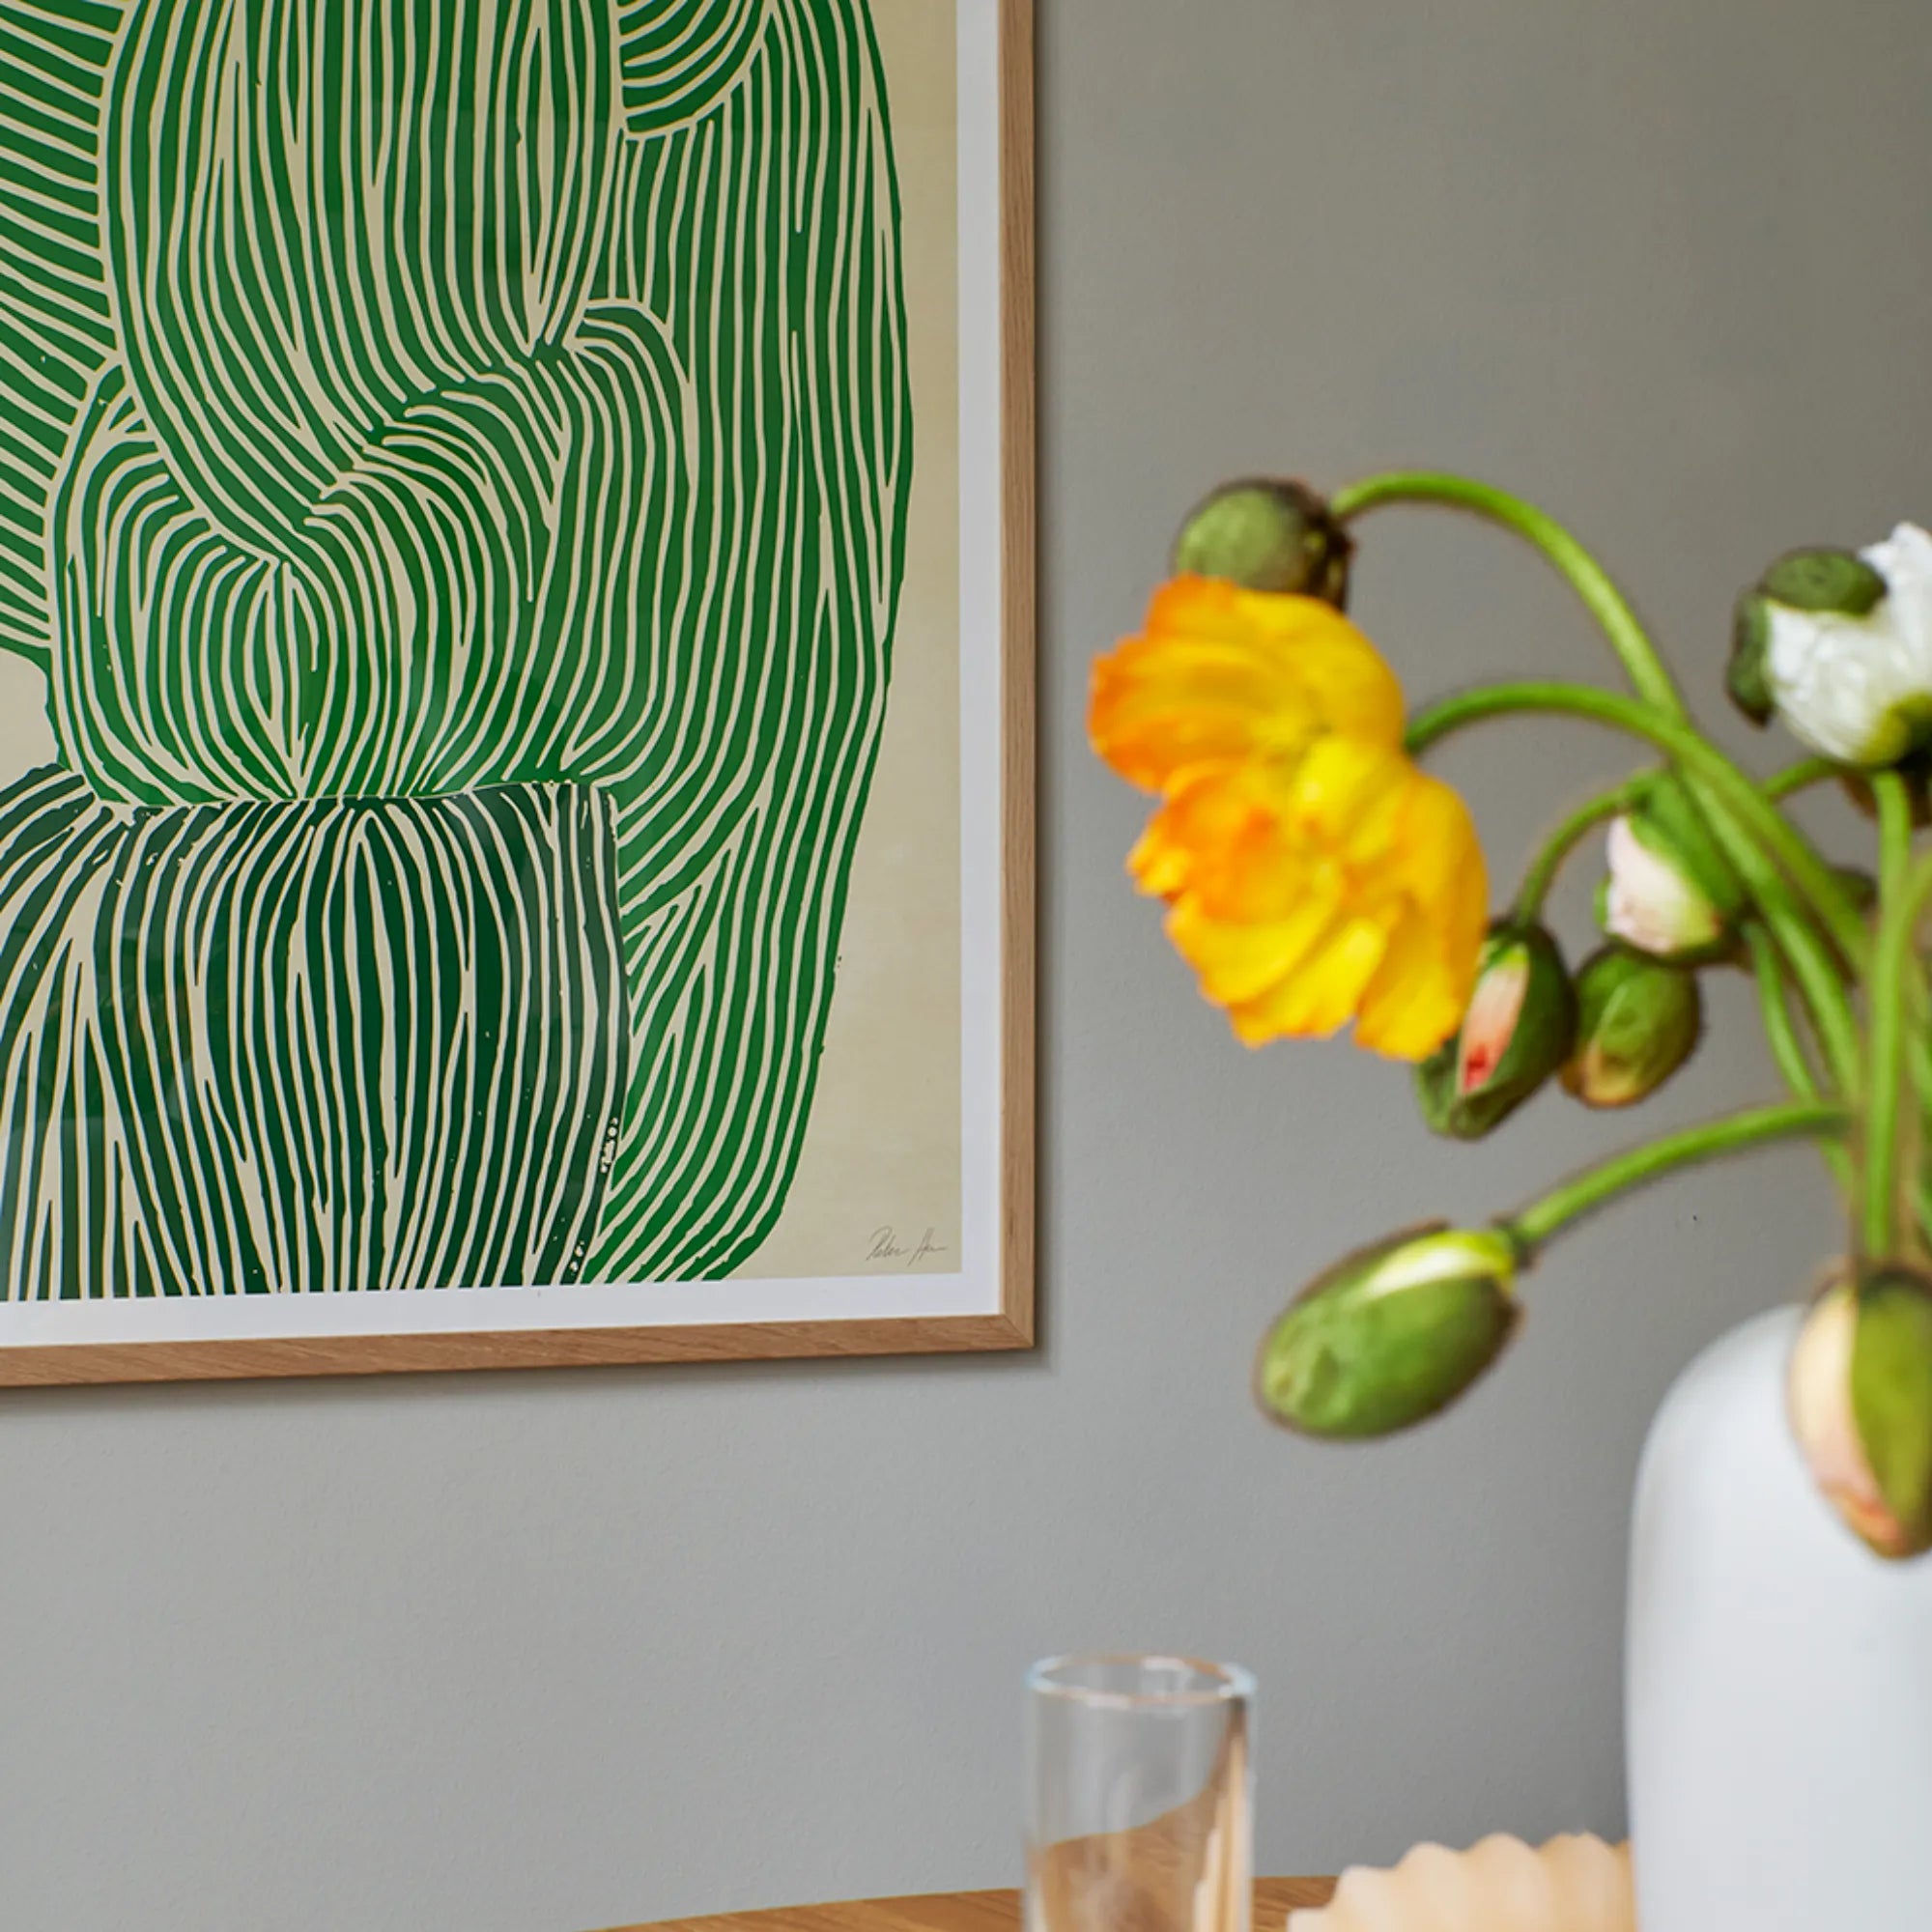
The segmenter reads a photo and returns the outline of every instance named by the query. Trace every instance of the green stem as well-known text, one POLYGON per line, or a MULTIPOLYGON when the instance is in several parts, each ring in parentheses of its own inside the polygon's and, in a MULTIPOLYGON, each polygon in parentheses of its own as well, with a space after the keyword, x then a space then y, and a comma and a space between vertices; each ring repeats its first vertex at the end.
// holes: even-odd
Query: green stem
POLYGON ((1538 919, 1550 890, 1565 861, 1594 827, 1616 816, 1631 800, 1632 787, 1626 783, 1586 802, 1562 820, 1545 841, 1524 877, 1515 902, 1514 918, 1526 923, 1538 919))
MULTIPOLYGON (((1777 946, 1765 926, 1752 922, 1744 929, 1758 992, 1763 1028, 1776 1065, 1796 1099, 1817 1101, 1824 1089, 1792 1014, 1791 1002, 1795 987, 1777 946)), ((1841 1189, 1849 1199, 1854 1175, 1848 1150, 1835 1142, 1825 1147, 1824 1155, 1841 1189)))
MULTIPOLYGON (((1839 1087, 1848 1094, 1856 1088, 1859 1071, 1856 1029, 1836 965, 1783 882, 1750 848, 1752 841, 1772 854, 1797 883, 1844 957, 1857 967, 1867 953, 1864 926, 1827 866, 1769 802, 1833 774, 1827 760, 1808 760, 1774 781, 1769 797, 1693 729, 1674 680, 1631 605, 1605 570, 1571 533, 1548 515, 1507 492, 1455 475, 1417 471, 1376 475, 1345 488, 1331 499, 1331 511, 1344 522, 1384 505, 1408 503, 1448 507, 1476 516, 1524 538, 1564 577, 1601 627, 1644 704, 1638 707, 1598 693, 1621 714, 1575 700, 1548 705, 1631 729, 1670 751, 1684 770, 1693 795, 1718 793, 1703 800, 1717 836, 1779 941, 1800 985, 1839 1087), (1673 725, 1681 740, 1673 749, 1663 733, 1673 725)), ((1435 734, 1484 714, 1477 704, 1453 699, 1416 721, 1411 729, 1411 747, 1419 751, 1435 734)), ((1505 702, 1492 710, 1533 708, 1505 702)))
POLYGON ((1498 1226, 1526 1260, 1563 1229, 1620 1195, 1679 1169, 1729 1153, 1788 1138, 1842 1133, 1848 1122, 1844 1108, 1833 1102, 1799 1101, 1763 1107, 1689 1128, 1622 1154, 1561 1184, 1498 1226))
POLYGON ((1877 812, 1881 898, 1887 891, 1904 887, 1912 866, 1913 822, 1910 790, 1904 777, 1896 771, 1889 770, 1871 774, 1869 781, 1877 812))
POLYGON ((1521 681, 1483 687, 1439 700, 1411 719, 1406 743, 1416 756, 1455 730, 1499 716, 1538 713, 1574 716, 1640 737, 1663 751, 1686 775, 1701 782, 1723 812, 1783 869, 1838 948, 1855 963, 1861 963, 1868 948, 1866 931, 1832 869, 1744 772, 1690 726, 1631 698, 1584 685, 1555 681, 1521 681))
POLYGON ((1801 994, 1837 1092, 1847 1099, 1857 1092, 1862 1071, 1861 1053, 1850 991, 1837 956, 1786 881, 1732 821, 1721 813, 1711 813, 1712 830, 1725 855, 1740 875, 1801 994))
POLYGON ((1760 788, 1766 798, 1776 802, 1842 777, 1845 769, 1835 761, 1822 757, 1812 757, 1799 762, 1764 781, 1760 788))
POLYGON ((1917 967, 1914 936, 1926 891, 1932 891, 1932 858, 1913 867, 1911 807, 1906 781, 1895 772, 1874 773, 1871 782, 1879 813, 1881 864, 1881 909, 1878 940, 1868 986, 1868 1057, 1864 1130, 1861 1237, 1865 1256, 1882 1260, 1895 1253, 1902 1230, 1897 1188, 1911 981, 1917 967))
POLYGON ((1817 1099, 1823 1089, 1790 1009, 1791 983, 1775 942, 1767 930, 1754 923, 1746 928, 1746 941, 1759 996, 1762 1023, 1775 1064, 1796 1098, 1817 1099))
MULTIPOLYGON (((1689 727, 1689 715, 1669 670, 1626 596, 1596 558, 1565 526, 1532 504, 1501 489, 1451 473, 1429 471, 1392 471, 1358 480, 1332 495, 1329 509, 1339 521, 1350 522, 1378 507, 1406 504, 1451 508, 1485 520, 1526 540, 1560 573, 1598 622, 1639 696, 1678 725, 1689 727)), ((1826 759, 1809 759, 1773 780, 1760 796, 1776 799, 1836 775, 1838 768, 1826 759)), ((1862 928, 1834 926, 1834 936, 1861 944, 1862 928)), ((1750 782, 1726 760, 1731 772, 1743 782, 1750 782)), ((1834 885, 1827 897, 1840 899, 1834 885)), ((1826 870, 1812 855, 1819 873, 1826 870)))
POLYGON ((1412 470, 1372 476, 1346 487, 1330 498, 1330 512, 1340 521, 1349 522, 1375 508, 1395 504, 1433 505, 1456 509, 1498 526, 1528 541, 1565 579, 1599 624, 1640 697, 1675 719, 1686 717, 1685 705, 1667 668, 1626 597, 1598 561, 1566 528, 1538 508, 1500 489, 1452 474, 1412 470))
POLYGON ((1932 1254, 1932 1167, 1928 1167, 1927 1152, 1932 1147, 1932 1037, 1928 1037, 1925 1001, 1922 991, 1908 1015, 1908 1066, 1914 1086, 1918 1109, 1918 1156, 1913 1190, 1918 1224, 1918 1244, 1920 1256, 1932 1254))

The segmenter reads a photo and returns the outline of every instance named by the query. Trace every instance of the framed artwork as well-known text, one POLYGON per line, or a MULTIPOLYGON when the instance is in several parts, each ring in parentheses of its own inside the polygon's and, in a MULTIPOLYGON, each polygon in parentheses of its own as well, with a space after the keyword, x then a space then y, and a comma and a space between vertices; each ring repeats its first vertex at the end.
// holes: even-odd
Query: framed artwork
POLYGON ((1016 1348, 1033 1337, 1033 242, 1031 0, 0 0, 0 1383, 165 1379, 1016 1348))

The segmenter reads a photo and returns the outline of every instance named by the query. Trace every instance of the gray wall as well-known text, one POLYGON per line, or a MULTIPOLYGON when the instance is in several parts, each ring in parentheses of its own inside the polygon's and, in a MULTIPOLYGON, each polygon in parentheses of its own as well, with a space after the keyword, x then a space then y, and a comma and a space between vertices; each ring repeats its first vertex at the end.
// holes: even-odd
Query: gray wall
MULTIPOLYGON (((1412 459, 1490 473, 1548 500, 1627 572, 1702 690, 1715 691, 1732 587, 1786 543, 1877 535, 1894 514, 1932 511, 1925 366, 1932 340, 1932 45, 1911 0, 1043 0, 1044 1348, 1031 1359, 11 1397, 0 1402, 0 1923, 11 1932, 573 1932, 616 1920, 856 1892, 998 1884, 1013 1877, 1017 1676, 1033 1655, 1068 1645, 1180 1646, 1248 1661, 1264 1686, 1261 1859, 1277 1871, 1393 1855, 1418 1836, 1621 1827, 1617 1686, 1625 1505, 1645 1416, 1694 1349, 1744 1314, 1797 1291, 1833 1239, 1828 1195, 1800 1153, 1671 1188, 1557 1251, 1509 1369, 1446 1424, 1381 1451, 1324 1454, 1265 1431, 1244 1399, 1253 1338, 1291 1288, 1335 1251, 1406 1217, 1499 1206, 1622 1132, 1549 1101, 1477 1152, 1427 1143, 1398 1075, 1339 1047, 1244 1055, 1204 1009, 1118 871, 1140 809, 1081 749, 1087 657, 1135 619, 1176 513, 1200 483, 1250 467, 1297 467, 1321 479, 1412 459)), ((1594 645, 1537 566, 1481 530, 1394 518, 1372 531, 1357 610, 1419 690, 1510 669, 1597 670, 1594 645)), ((1541 729, 1472 741, 1453 760, 1508 871, 1543 816, 1615 758, 1591 737, 1541 729)), ((1645 1122, 1690 1117, 1768 1089, 1740 987, 1695 1070, 1645 1122)))

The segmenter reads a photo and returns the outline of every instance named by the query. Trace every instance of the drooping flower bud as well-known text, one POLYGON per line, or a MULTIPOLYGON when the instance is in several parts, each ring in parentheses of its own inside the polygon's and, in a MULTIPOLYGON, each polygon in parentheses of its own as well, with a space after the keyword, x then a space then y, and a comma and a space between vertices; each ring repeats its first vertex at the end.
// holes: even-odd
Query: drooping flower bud
POLYGON ((1737 923, 1747 904, 1740 880, 1713 838, 1701 815, 1674 774, 1657 773, 1642 781, 1630 808, 1611 822, 1606 843, 1609 872, 1599 897, 1598 918, 1605 933, 1643 952, 1678 963, 1701 963, 1726 956, 1735 946, 1737 923))
POLYGON ((1560 949, 1546 927, 1534 922, 1502 921, 1492 925, 1479 962, 1474 991, 1460 1031, 1417 1069, 1416 1083, 1419 1107, 1433 1132, 1462 1140, 1477 1140, 1491 1132, 1555 1073, 1573 1050, 1577 1004, 1560 949))
POLYGON ((1661 1088, 1693 1054, 1702 1031, 1702 1001, 1696 974, 1618 945, 1594 953, 1576 976, 1578 1015, 1576 1049, 1561 1072, 1562 1084, 1571 1094, 1592 1108, 1619 1108, 1639 1102, 1661 1088))
POLYGON ((1331 1439, 1356 1439, 1387 1435, 1419 1423, 1455 1402, 1497 1359, 1520 1318, 1514 1292, 1519 1257, 1507 1236, 1497 1230, 1452 1230, 1439 1223, 1372 1244, 1331 1266, 1297 1297, 1264 1341, 1257 1365, 1257 1398, 1270 1418, 1298 1433, 1331 1439))
POLYGON ((1888 1265, 1856 1279, 1843 1270, 1827 1284, 1805 1320, 1789 1368, 1788 1400, 1792 1427, 1819 1487, 1848 1526, 1880 1556, 1897 1560, 1932 1550, 1932 1283, 1910 1269, 1888 1265))
POLYGON ((1297 480, 1240 481, 1221 487, 1188 516, 1176 543, 1174 572, 1224 580, 1254 591, 1306 595, 1345 610, 1353 544, 1319 495, 1297 480))
POLYGON ((1776 713, 1797 738, 1828 757, 1867 769, 1891 765, 1932 735, 1932 534, 1902 523, 1889 538, 1856 554, 1832 550, 1798 551, 1781 557, 1738 606, 1728 689, 1741 709, 1760 724, 1776 713))

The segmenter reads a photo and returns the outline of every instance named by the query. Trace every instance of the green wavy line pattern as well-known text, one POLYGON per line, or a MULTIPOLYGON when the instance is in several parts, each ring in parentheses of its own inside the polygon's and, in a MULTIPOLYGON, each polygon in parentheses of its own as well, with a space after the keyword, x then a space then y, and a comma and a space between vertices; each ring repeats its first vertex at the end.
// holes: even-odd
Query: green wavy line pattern
POLYGON ((0 792, 0 1252, 14 1296, 424 1288, 469 1280, 568 1281, 582 1270, 593 1236, 622 1099, 626 1025, 621 955, 607 904, 616 862, 611 803, 587 788, 518 787, 425 801, 282 803, 146 814, 129 823, 98 803, 75 775, 43 769, 0 792))
POLYGON ((169 0, 1 4, 0 156, 0 641, 46 666, 62 772, 36 776, 0 826, 0 867, 55 839, 0 897, 35 937, 4 986, 9 1159, 40 1164, 7 1232, 13 1294, 290 1291, 722 1276, 750 1255, 777 1219, 802 1145, 832 997, 847 883, 887 701, 912 457, 896 192, 881 66, 863 0, 169 0), (493 1058, 457 1140, 422 1125, 460 1032, 490 1017, 493 1058), (132 865, 160 881, 138 923, 84 932, 96 893, 132 865), (273 1037, 213 1019, 215 978, 188 970, 217 929, 228 960, 224 1014, 297 1011, 273 1037), (248 1113, 230 1056, 279 1053, 273 1128, 248 1113), (355 930, 397 934, 384 969, 350 967, 349 885, 381 874, 355 930), (554 921, 616 972, 561 970, 554 921), (428 1191, 399 1220, 387 1190, 420 1157, 428 1191), (309 913, 276 923, 288 876, 303 878, 309 913), (91 1262, 59 1259, 109 1223, 123 1231, 91 1262), (111 1041, 81 1017, 113 988, 111 1041), (28 912, 44 872, 56 927, 28 912), (10 1069, 67 1067, 49 1088, 10 1069))
POLYGON ((45 555, 47 500, 82 400, 114 344, 100 264, 98 206, 100 98, 121 23, 120 7, 67 0, 54 5, 0 0, 0 643, 45 667, 49 645, 45 555))
POLYGON ((681 0, 667 6, 663 0, 636 0, 619 13, 622 98, 628 130, 640 135, 668 132, 693 124, 710 111, 742 75, 774 10, 773 0, 681 0))

